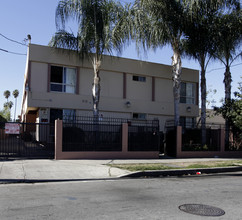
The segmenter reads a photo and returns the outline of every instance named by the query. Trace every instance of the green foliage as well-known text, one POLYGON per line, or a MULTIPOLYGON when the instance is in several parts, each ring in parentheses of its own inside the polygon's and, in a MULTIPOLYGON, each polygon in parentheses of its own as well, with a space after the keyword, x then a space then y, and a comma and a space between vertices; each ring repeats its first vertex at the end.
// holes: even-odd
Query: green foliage
POLYGON ((4 96, 7 100, 8 102, 8 98, 9 98, 11 94, 9 90, 4 91, 4 95, 3 93, 4 96))
MULTIPOLYGON (((120 51, 123 42, 118 36, 117 31, 121 29, 115 29, 116 26, 122 21, 123 15, 124 10, 121 4, 111 0, 88 0, 90 1, 82 0, 63 0, 59 2, 56 11, 56 25, 58 30, 52 38, 49 44, 54 47, 73 50, 77 51, 82 58, 87 55, 88 56, 94 53, 96 58, 99 62, 102 58, 102 55, 106 53, 112 54, 113 49, 120 51), (70 19, 75 20, 79 26, 77 35, 70 33, 65 30, 65 25, 70 19)), ((92 57, 89 58, 93 59, 92 57)))
POLYGON ((239 91, 234 93, 235 97, 235 98, 230 100, 226 100, 221 107, 215 107, 214 109, 217 113, 222 115, 224 119, 228 120, 229 123, 233 130, 239 132, 241 136, 242 134, 242 113, 242 83, 239 83, 239 88, 238 86, 239 91))
POLYGON ((10 116, 10 111, 8 109, 4 109, 0 111, 0 117, 1 117, 3 121, 0 122, 3 122, 10 121, 11 117, 10 116))
POLYGON ((1 115, 1 111, 0 113, 0 122, 7 122, 7 120, 1 115))
POLYGON ((12 95, 13 95, 15 99, 19 96, 19 92, 16 88, 12 93, 12 95))

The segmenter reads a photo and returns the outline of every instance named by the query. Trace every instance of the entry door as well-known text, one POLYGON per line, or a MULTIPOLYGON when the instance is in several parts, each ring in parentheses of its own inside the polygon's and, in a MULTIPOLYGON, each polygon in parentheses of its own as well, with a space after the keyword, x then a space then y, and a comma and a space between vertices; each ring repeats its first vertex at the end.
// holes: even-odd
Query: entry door
POLYGON ((56 119, 58 119, 62 120, 63 116, 63 110, 61 109, 50 109, 50 123, 54 123, 56 119))

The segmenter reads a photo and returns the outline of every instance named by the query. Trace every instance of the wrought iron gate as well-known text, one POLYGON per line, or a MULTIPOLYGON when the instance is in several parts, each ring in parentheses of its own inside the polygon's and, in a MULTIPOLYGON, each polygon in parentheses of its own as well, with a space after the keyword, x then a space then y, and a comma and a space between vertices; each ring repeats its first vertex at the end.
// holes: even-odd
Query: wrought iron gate
POLYGON ((0 123, 0 157, 9 158, 16 158, 20 157, 29 158, 54 158, 54 124, 34 123, 21 123, 9 122, 7 123, 0 123))

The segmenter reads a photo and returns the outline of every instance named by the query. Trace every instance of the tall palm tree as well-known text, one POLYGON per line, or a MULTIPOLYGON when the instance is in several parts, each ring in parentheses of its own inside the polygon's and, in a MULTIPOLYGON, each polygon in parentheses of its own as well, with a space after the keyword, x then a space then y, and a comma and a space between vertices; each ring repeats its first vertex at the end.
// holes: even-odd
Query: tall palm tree
MULTIPOLYGON (((238 57, 242 57, 242 53, 240 49, 242 37, 242 19, 240 14, 240 10, 237 9, 232 11, 232 13, 228 14, 222 14, 218 17, 217 22, 218 28, 217 26, 218 33, 216 42, 217 47, 216 52, 214 56, 215 58, 220 60, 225 67, 224 80, 223 80, 225 88, 225 103, 229 103, 231 100, 231 90, 232 76, 230 70, 232 64, 238 57)), ((228 146, 229 142, 229 126, 230 128, 229 120, 225 120, 225 145, 228 146)))
POLYGON ((96 119, 99 114, 99 104, 101 87, 100 86, 100 70, 102 59, 104 54, 112 54, 112 49, 121 52, 122 44, 122 39, 118 37, 119 35, 116 31, 115 27, 120 21, 123 15, 123 5, 112 0, 61 0, 58 4, 56 11, 56 25, 58 30, 52 38, 50 42, 50 45, 57 48, 62 48, 76 51, 82 59, 89 58, 92 64, 94 73, 94 78, 92 87, 93 107, 93 114, 96 119), (78 31, 77 35, 70 33, 65 30, 65 25, 70 19, 73 19, 77 21, 78 25, 78 31))
POLYGON ((185 1, 175 0, 136 0, 134 5, 133 28, 135 29, 132 34, 138 43, 141 43, 145 49, 150 48, 157 49, 155 48, 166 46, 164 45, 169 45, 173 48, 172 65, 173 92, 174 100, 174 118, 175 126, 179 125, 179 121, 180 115, 179 111, 180 95, 180 87, 182 68, 182 63, 181 59, 183 36, 183 28, 186 23, 186 12, 185 1))
POLYGON ((18 95, 19 97, 19 92, 16 88, 12 93, 13 97, 14 95, 15 101, 15 105, 14 118, 14 122, 16 119, 16 114, 17 100, 18 95))
MULTIPOLYGON (((202 138, 202 145, 206 145, 206 97, 207 93, 206 82, 206 70, 209 62, 214 55, 215 54, 217 41, 215 40, 218 33, 215 25, 216 17, 221 13, 226 13, 226 10, 231 6, 230 1, 224 0, 192 0, 187 6, 191 9, 188 10, 190 19, 186 21, 188 21, 185 32, 187 39, 185 43, 185 51, 187 55, 193 58, 199 62, 201 68, 200 73, 201 99, 201 116, 202 138)), ((236 1, 232 1, 234 5, 236 1)))
POLYGON ((9 98, 11 94, 9 90, 5 90, 7 91, 4 91, 4 95, 7 100, 8 103, 8 98, 9 98))

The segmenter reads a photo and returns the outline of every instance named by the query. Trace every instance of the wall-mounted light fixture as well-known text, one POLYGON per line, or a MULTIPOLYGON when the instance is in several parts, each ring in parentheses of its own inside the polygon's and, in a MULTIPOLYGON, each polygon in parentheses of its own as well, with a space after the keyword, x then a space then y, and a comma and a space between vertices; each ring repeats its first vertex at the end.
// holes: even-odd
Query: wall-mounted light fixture
POLYGON ((191 112, 191 107, 189 106, 186 108, 187 112, 191 112))
POLYGON ((131 105, 130 101, 126 101, 128 102, 125 102, 125 104, 127 108, 131 107, 131 105))

